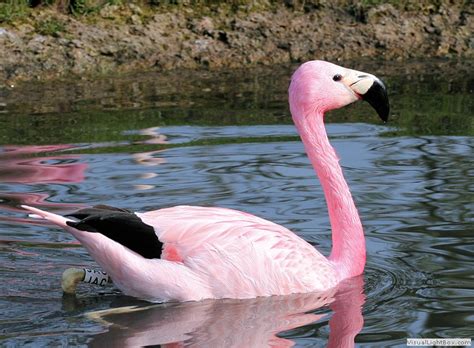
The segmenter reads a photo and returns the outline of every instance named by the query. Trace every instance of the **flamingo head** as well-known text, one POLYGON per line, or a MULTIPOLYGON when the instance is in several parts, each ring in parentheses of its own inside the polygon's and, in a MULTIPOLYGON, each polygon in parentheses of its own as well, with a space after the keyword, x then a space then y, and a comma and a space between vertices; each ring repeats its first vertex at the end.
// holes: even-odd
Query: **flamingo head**
POLYGON ((386 88, 383 82, 374 75, 342 67, 328 62, 315 60, 304 63, 295 72, 292 77, 289 89, 289 96, 290 110, 296 122, 299 117, 306 117, 310 115, 323 115, 327 111, 339 108, 361 99, 367 101, 377 112, 380 118, 384 121, 388 120, 389 110, 389 103, 386 88))

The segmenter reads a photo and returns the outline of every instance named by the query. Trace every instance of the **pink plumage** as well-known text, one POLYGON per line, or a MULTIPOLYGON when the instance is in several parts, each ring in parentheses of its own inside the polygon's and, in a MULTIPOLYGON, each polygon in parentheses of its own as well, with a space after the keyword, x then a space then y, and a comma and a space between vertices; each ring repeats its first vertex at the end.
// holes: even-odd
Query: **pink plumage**
POLYGON ((327 202, 333 237, 333 247, 330 258, 326 258, 309 244, 286 228, 261 218, 231 209, 188 206, 180 206, 143 213, 136 213, 143 223, 152 227, 163 247, 161 258, 146 258, 100 233, 93 233, 77 229, 67 225, 67 218, 26 206, 24 208, 66 229, 79 240, 95 260, 110 276, 116 286, 126 294, 151 301, 186 301, 210 298, 251 298, 259 296, 282 295, 327 290, 333 288, 344 279, 361 274, 365 264, 365 242, 360 220, 335 152, 329 143, 323 122, 323 116, 326 111, 343 106, 365 97, 377 110, 382 118, 386 118, 380 103, 387 103, 386 94, 373 92, 385 91, 383 84, 374 76, 321 61, 312 61, 302 65, 293 76, 289 91, 290 110, 308 154, 321 182, 327 202))

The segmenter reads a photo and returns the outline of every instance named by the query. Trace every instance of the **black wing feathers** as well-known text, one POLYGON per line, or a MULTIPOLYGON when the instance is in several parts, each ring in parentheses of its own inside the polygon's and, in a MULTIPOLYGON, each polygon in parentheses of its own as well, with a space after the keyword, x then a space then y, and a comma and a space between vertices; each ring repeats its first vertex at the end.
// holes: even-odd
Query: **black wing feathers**
POLYGON ((126 209, 118 208, 106 205, 96 205, 91 208, 87 208, 79 210, 73 213, 66 215, 67 216, 76 217, 74 218, 81 219, 86 218, 87 216, 99 214, 109 212, 121 212, 133 214, 134 213, 126 209))
POLYGON ((79 219, 79 221, 67 222, 68 225, 82 231, 100 233, 136 252, 145 258, 160 258, 162 250, 162 245, 155 233, 152 227, 142 222, 140 218, 133 213, 127 210, 103 205, 98 205, 91 208, 85 208, 71 214, 66 215, 79 219))

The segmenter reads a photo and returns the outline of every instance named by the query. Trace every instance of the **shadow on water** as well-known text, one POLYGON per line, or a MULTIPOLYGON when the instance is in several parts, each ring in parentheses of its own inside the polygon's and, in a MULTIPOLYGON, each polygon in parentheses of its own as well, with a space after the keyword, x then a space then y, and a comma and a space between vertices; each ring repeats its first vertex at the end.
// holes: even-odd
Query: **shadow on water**
POLYGON ((375 67, 363 62, 348 65, 375 73, 386 80, 391 94, 393 120, 382 126, 373 111, 361 103, 327 115, 328 131, 339 156, 365 227, 368 255, 365 279, 357 278, 347 288, 323 297, 313 294, 243 301, 230 300, 148 306, 119 294, 114 288, 98 289, 81 287, 77 299, 62 301, 59 280, 66 267, 94 267, 93 261, 71 236, 45 222, 30 220, 18 205, 30 204, 63 214, 98 202, 141 211, 182 204, 228 207, 243 210, 286 226, 327 255, 332 245, 324 198, 288 115, 286 91, 292 68, 262 69, 249 72, 183 72, 175 76, 169 73, 47 84, 32 83, 12 89, 0 89, 0 313, 0 340, 8 345, 34 344, 51 345, 99 345, 121 341, 131 344, 164 344, 174 342, 199 346, 201 342, 274 345, 321 346, 327 344, 337 347, 355 343, 365 346, 404 346, 408 337, 474 337, 472 273, 474 266, 472 234, 474 191, 472 164, 474 121, 472 63, 440 61, 399 65, 386 63, 375 67), (138 306, 132 311, 118 313, 116 308, 138 306))

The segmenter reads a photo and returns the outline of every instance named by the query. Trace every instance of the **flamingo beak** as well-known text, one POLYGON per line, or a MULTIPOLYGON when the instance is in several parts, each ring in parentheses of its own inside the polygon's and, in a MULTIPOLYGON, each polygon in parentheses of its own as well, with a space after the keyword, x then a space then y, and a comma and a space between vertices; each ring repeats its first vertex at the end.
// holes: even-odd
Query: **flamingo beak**
POLYGON ((382 81, 373 75, 354 70, 350 70, 348 74, 343 78, 343 82, 348 87, 360 98, 368 102, 376 111, 381 119, 386 122, 388 119, 390 108, 387 92, 385 85, 382 81))

